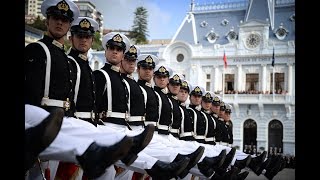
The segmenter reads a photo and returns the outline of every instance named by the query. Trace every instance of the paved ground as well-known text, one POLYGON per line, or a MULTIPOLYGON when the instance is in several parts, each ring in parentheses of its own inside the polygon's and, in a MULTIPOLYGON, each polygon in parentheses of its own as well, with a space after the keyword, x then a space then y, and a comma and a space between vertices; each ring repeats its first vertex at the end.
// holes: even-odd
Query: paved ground
MULTIPOLYGON (((295 169, 290 169, 286 168, 284 169, 277 174, 273 179, 274 180, 295 180, 295 169)), ((267 180, 267 179, 262 173, 260 176, 256 176, 255 173, 249 170, 250 173, 249 174, 246 179, 247 180, 267 180)))

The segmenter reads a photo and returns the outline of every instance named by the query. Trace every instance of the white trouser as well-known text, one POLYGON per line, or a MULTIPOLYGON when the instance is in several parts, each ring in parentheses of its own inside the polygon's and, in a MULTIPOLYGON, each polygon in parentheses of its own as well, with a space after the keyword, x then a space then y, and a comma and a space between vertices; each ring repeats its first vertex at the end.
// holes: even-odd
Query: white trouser
POLYGON ((111 166, 107 168, 104 174, 94 180, 113 180, 115 178, 116 172, 116 171, 113 165, 111 165, 111 166))
MULTIPOLYGON (((69 162, 77 163, 76 156, 78 155, 82 155, 91 144, 95 142, 101 145, 108 146, 112 145, 120 141, 125 135, 124 133, 117 132, 107 127, 102 127, 96 128, 95 126, 88 122, 71 117, 64 117, 62 123, 60 131, 54 141, 50 144, 51 145, 39 154, 40 158, 54 160, 61 160, 69 162)), ((41 108, 34 106, 29 105, 25 105, 25 124, 30 127, 35 126, 41 122, 45 118, 49 115, 49 112, 41 108)))
MULTIPOLYGON (((241 151, 237 150, 236 151, 235 155, 231 163, 231 165, 234 165, 235 161, 238 160, 242 160, 246 158, 249 154, 247 154, 241 151)), ((227 154, 229 151, 230 153, 231 147, 226 146, 218 144, 217 143, 214 147, 217 149, 222 149, 220 150, 225 149, 226 149, 227 154)))
POLYGON ((132 180, 132 178, 134 171, 128 169, 124 169, 124 171, 118 174, 114 179, 117 180, 132 180))
MULTIPOLYGON (((117 179, 121 178, 122 179, 132 179, 133 171, 136 171, 142 173, 146 173, 144 169, 151 169, 154 164, 158 161, 158 159, 147 154, 142 151, 138 153, 138 157, 130 166, 130 167, 125 166, 121 161, 117 161, 115 164, 119 166, 128 169, 117 175, 117 179)), ((125 133, 128 136, 136 136, 144 131, 144 127, 142 126, 131 126, 132 131, 131 129, 130 131, 127 126, 115 124, 113 123, 104 122, 105 126, 99 126, 97 127, 102 129, 101 130, 125 133)), ((147 147, 151 144, 149 143, 147 147)))

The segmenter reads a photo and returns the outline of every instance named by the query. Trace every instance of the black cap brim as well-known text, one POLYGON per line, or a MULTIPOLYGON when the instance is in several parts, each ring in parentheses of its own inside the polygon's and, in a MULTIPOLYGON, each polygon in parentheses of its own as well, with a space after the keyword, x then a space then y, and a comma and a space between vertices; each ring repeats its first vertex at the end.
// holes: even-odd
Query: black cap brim
POLYGON ((179 88, 187 91, 190 92, 189 88, 182 86, 179 88))
POLYGON ((180 85, 181 87, 181 82, 175 81, 171 79, 169 81, 170 84, 175 85, 180 85))
POLYGON ((119 47, 124 50, 125 50, 126 47, 124 43, 118 42, 112 41, 114 40, 110 40, 107 42, 107 46, 115 46, 119 47))
POLYGON ((73 15, 72 11, 65 12, 56 8, 57 7, 51 7, 50 9, 49 7, 46 13, 48 17, 49 16, 62 17, 68 19, 71 23, 74 19, 73 20, 73 15))
POLYGON ((217 102, 213 101, 212 104, 216 106, 220 106, 220 102, 217 102))
POLYGON ((213 101, 205 98, 204 98, 201 100, 207 103, 211 103, 213 101))

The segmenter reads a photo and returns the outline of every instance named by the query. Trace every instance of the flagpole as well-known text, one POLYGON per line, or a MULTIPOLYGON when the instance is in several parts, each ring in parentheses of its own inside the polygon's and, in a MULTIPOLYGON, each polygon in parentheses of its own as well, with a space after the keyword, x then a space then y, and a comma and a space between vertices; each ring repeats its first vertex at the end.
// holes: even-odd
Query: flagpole
MULTIPOLYGON (((275 72, 274 63, 273 65, 273 91, 272 89, 273 93, 273 101, 275 101, 275 72)), ((273 57, 274 55, 274 42, 273 44, 273 57)))

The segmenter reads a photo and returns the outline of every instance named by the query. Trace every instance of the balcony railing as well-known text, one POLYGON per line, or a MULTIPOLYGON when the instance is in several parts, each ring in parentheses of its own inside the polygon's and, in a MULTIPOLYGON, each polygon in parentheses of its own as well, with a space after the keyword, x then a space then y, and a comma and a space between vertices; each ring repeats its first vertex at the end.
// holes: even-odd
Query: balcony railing
POLYGON ((265 104, 295 104, 295 96, 284 94, 239 94, 224 94, 223 99, 226 103, 230 103, 247 104, 256 104, 260 103, 265 104))

